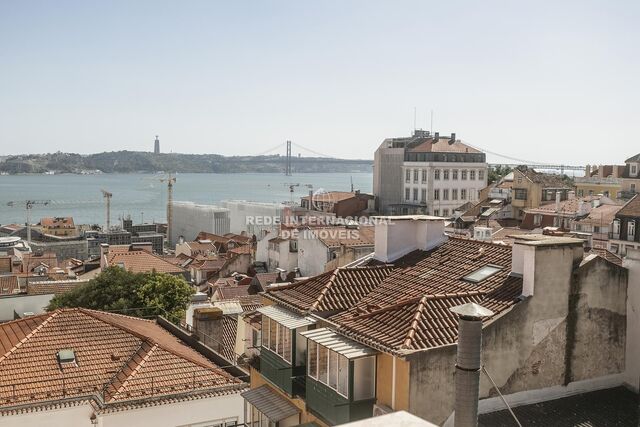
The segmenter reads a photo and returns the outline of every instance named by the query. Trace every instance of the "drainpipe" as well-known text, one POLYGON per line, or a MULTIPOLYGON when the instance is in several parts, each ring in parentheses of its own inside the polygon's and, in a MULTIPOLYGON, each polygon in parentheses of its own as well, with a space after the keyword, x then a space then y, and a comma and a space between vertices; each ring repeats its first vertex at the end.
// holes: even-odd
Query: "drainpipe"
POLYGON ((455 404, 454 427, 476 427, 478 423, 478 406, 481 363, 482 333, 482 319, 494 315, 492 311, 474 303, 469 303, 449 309, 459 317, 458 343, 455 378, 455 404))

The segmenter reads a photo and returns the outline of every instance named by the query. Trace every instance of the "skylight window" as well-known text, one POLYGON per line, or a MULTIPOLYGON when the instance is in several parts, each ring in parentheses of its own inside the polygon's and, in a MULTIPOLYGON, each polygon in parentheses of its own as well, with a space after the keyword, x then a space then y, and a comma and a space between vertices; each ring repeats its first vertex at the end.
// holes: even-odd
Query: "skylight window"
POLYGON ((486 265, 463 277, 463 281, 464 280, 475 283, 479 283, 485 280, 500 271, 502 267, 494 265, 486 265))
POLYGON ((73 349, 62 349, 58 351, 57 355, 59 362, 59 363, 63 364, 70 363, 75 363, 76 359, 75 357, 75 353, 73 349))

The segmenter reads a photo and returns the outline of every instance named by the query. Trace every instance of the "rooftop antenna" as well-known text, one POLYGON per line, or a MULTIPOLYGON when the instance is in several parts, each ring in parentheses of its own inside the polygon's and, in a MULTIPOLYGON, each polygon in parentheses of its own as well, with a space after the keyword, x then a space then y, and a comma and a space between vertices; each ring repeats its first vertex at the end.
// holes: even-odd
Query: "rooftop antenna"
POLYGON ((351 193, 355 192, 354 191, 353 178, 351 174, 350 178, 351 186, 351 193))
POLYGON ((431 109, 431 121, 430 130, 430 134, 433 134, 433 109, 431 109))
POLYGON ((414 127, 413 125, 414 131, 415 131, 417 127, 417 109, 418 108, 414 107, 414 127))

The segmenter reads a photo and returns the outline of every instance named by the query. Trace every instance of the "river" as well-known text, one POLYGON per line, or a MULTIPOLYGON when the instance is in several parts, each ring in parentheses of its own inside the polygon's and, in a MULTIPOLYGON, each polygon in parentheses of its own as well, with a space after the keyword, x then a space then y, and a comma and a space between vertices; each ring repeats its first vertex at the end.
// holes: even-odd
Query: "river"
MULTIPOLYGON (((16 175, 0 176, 0 224, 25 223, 24 203, 8 206, 9 201, 40 200, 50 200, 49 205, 35 205, 32 211, 32 222, 38 222, 39 218, 49 216, 72 216, 77 224, 105 224, 105 204, 100 190, 105 189, 113 194, 111 202, 111 221, 115 224, 122 215, 130 215, 135 222, 166 221, 167 185, 159 181, 164 175, 144 174, 110 174, 88 175, 61 174, 57 175, 16 175)), ((352 178, 354 188, 370 194, 372 190, 372 173, 332 173, 283 175, 276 173, 248 173, 244 174, 178 174, 174 189, 174 200, 210 204, 215 204, 223 200, 246 200, 264 202, 280 202, 292 200, 288 184, 301 184, 294 188, 293 200, 299 202, 300 197, 308 194, 310 185, 314 189, 349 191, 352 178)))

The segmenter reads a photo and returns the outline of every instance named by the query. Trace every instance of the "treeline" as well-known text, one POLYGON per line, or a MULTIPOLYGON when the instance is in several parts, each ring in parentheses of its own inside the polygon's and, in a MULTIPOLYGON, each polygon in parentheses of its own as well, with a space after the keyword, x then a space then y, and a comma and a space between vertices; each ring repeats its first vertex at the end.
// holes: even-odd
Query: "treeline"
MULTIPOLYGON (((97 170, 108 173, 156 172, 161 171, 187 173, 243 173, 247 172, 276 173, 283 172, 285 167, 285 156, 232 156, 228 157, 214 154, 191 154, 165 153, 157 154, 145 152, 119 151, 84 155, 60 152, 44 154, 10 156, 0 163, 0 171, 12 174, 25 173, 43 173, 49 171, 60 173, 81 173, 82 171, 97 170)), ((372 161, 301 157, 293 157, 292 164, 294 172, 371 172, 372 161)))

